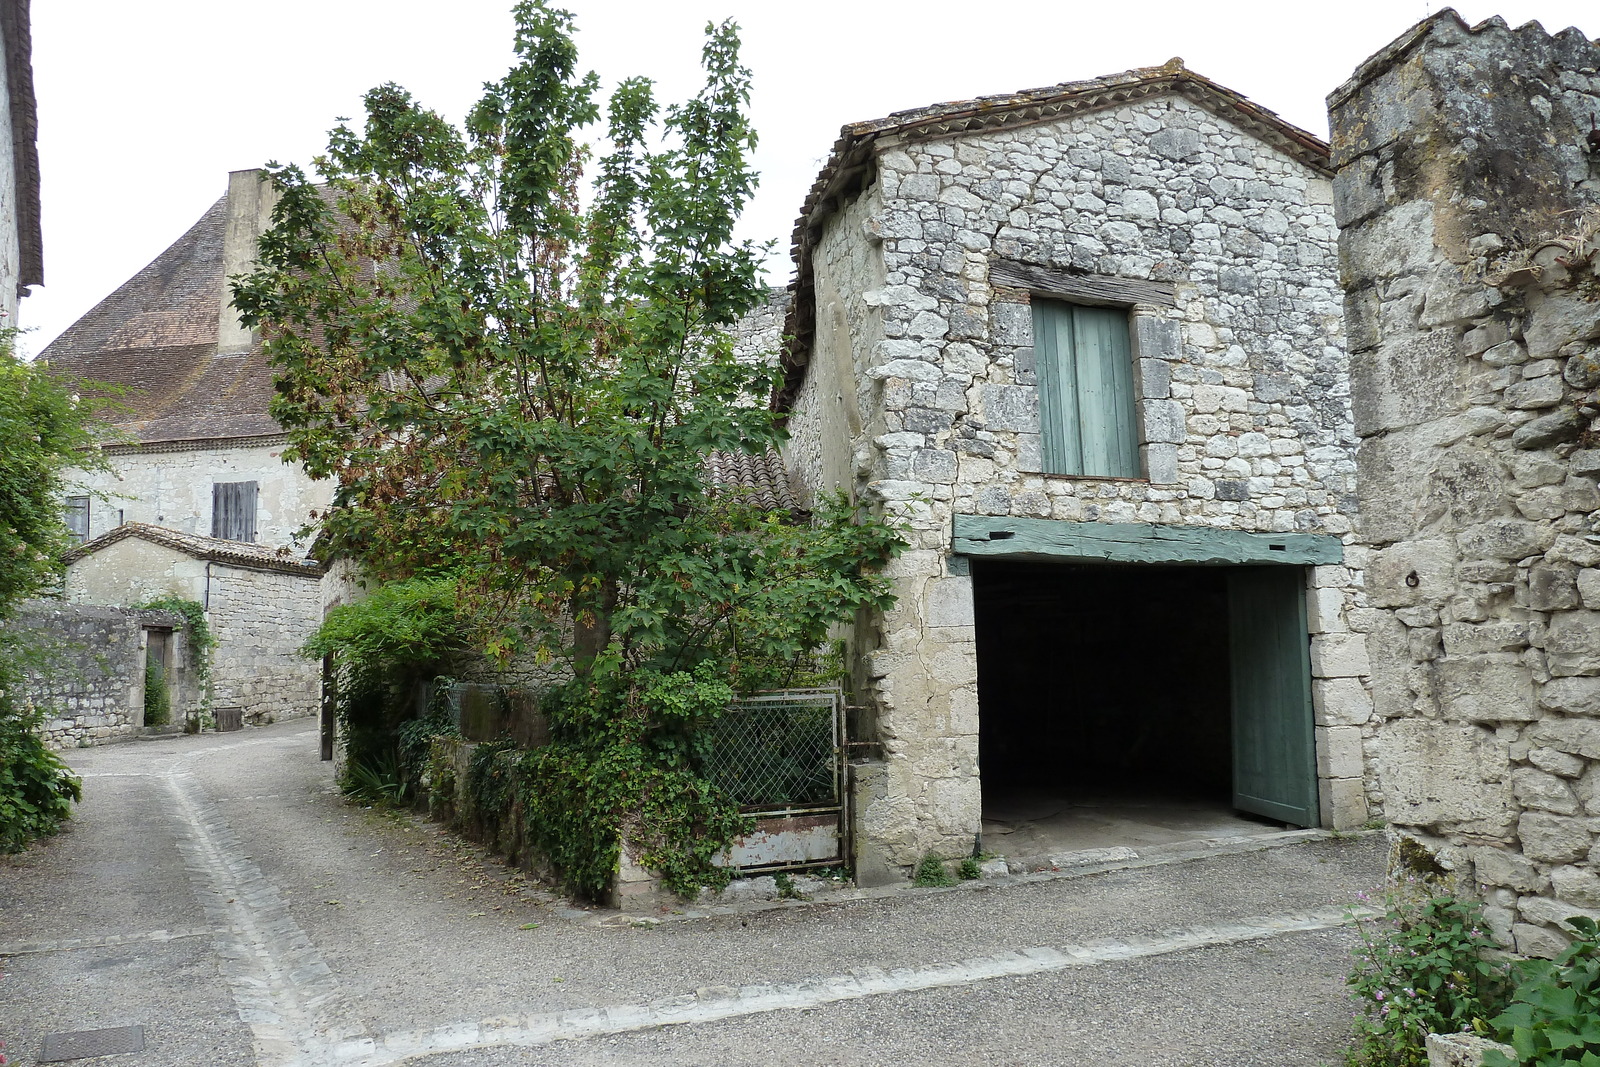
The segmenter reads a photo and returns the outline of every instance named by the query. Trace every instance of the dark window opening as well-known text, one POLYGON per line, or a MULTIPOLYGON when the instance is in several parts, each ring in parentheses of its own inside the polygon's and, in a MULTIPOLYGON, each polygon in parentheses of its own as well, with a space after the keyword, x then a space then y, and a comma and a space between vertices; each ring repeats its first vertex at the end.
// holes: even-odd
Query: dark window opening
POLYGON ((212 536, 220 539, 253 543, 256 539, 256 518, 258 486, 255 481, 213 483, 213 496, 212 536))

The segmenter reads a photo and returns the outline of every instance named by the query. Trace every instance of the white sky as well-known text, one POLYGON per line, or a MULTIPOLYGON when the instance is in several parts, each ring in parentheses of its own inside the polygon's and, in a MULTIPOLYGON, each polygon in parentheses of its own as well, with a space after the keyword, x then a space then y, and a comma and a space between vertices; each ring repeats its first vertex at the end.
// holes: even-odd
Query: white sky
MULTIPOLYGON (((22 302, 23 349, 35 353, 179 237, 226 190, 226 172, 275 160, 309 163, 337 116, 359 116, 361 93, 380 82, 395 81, 450 118, 458 121, 488 81, 510 64, 510 0, 283 0, 249 4, 228 0, 37 0, 33 5, 33 59, 39 110, 46 285, 22 302)), ((663 101, 687 98, 698 85, 698 54, 706 21, 732 16, 743 26, 744 60, 754 73, 753 119, 762 139, 756 160, 763 184, 745 217, 745 235, 780 242, 771 281, 787 281, 787 240, 801 202, 843 124, 938 102, 1092 77, 1182 57, 1188 66, 1325 138, 1324 99, 1363 59, 1442 5, 1428 0, 1143 0, 1139 1, 1011 0, 1005 3, 889 2, 882 0, 566 0, 576 14, 581 62, 608 83, 638 73, 657 80, 663 101)), ((1552 33, 1572 24, 1600 36, 1600 11, 1591 0, 1469 0, 1456 7, 1470 23, 1499 14, 1514 26, 1536 18, 1552 33)))

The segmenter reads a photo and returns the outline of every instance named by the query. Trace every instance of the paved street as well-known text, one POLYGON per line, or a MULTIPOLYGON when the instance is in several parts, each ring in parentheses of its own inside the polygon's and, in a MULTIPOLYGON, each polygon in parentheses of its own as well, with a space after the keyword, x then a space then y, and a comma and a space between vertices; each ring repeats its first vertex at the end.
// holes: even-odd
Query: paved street
POLYGON ((14 1063, 34 1064, 45 1034, 143 1025, 146 1049, 92 1062, 117 1065, 262 1065, 734 1064, 922 1062, 1089 1065, 1313 1065, 1336 1062, 1350 1017, 1341 987, 1354 934, 1342 924, 1343 908, 1380 880, 1386 847, 1380 837, 1315 840, 1102 873, 643 923, 573 908, 429 824, 348 806, 334 792, 330 765, 317 761, 314 725, 304 721, 249 731, 71 751, 68 757, 85 778, 85 800, 69 832, 0 862, 0 1030, 14 1063))

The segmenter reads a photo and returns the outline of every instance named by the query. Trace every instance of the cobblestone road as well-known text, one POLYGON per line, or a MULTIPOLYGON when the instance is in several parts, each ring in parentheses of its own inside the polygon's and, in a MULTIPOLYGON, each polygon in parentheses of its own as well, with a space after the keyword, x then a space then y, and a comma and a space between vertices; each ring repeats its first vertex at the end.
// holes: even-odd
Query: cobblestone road
POLYGON ((330 765, 317 762, 312 724, 301 722, 229 734, 72 751, 86 797, 70 831, 0 865, 0 1032, 15 1063, 34 1064, 45 1034, 143 1025, 147 1048, 97 1064, 293 1067, 398 1064, 763 1064, 800 1057, 813 1064, 867 1064, 899 1059, 990 1064, 1309 1065, 1335 1062, 1349 1022, 1341 985, 1354 935, 1344 923, 1347 906, 1382 877, 1382 839, 1290 840, 1271 847, 1079 876, 641 923, 572 907, 431 825, 345 805, 333 790, 330 765))

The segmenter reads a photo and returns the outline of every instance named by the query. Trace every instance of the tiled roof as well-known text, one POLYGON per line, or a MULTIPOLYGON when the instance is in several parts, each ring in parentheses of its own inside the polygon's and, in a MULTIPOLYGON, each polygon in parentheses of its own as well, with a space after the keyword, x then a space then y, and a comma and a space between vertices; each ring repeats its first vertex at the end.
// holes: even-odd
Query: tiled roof
POLYGON ((774 410, 788 411, 803 384, 815 325, 815 308, 811 256, 826 219, 873 180, 876 141, 891 135, 927 139, 1037 124, 1155 96, 1179 94, 1315 169, 1330 174, 1329 145, 1245 97, 1185 68, 1176 58, 1161 67, 1139 68, 1100 78, 940 104, 893 113, 888 117, 845 125, 827 161, 807 195, 792 237, 792 254, 797 273, 791 287, 795 295, 784 330, 787 338, 782 358, 784 379, 771 401, 774 410))
POLYGON ((63 560, 69 565, 130 537, 134 537, 183 552, 197 559, 208 560, 244 567, 317 577, 326 571, 325 565, 317 561, 288 554, 287 550, 273 548, 252 543, 231 541, 178 531, 148 523, 128 522, 66 553, 63 560))
POLYGON ((224 281, 222 245, 228 198, 222 197, 170 248, 80 319, 40 354, 56 371, 71 376, 113 383, 128 390, 121 400, 128 410, 114 421, 139 443, 251 437, 281 432, 267 410, 273 392, 272 369, 259 344, 248 353, 220 356, 216 352, 224 281))
POLYGON ((769 449, 760 454, 715 451, 707 457, 706 470, 708 479, 713 486, 728 486, 750 491, 752 501, 763 508, 785 510, 798 515, 801 511, 793 492, 784 463, 776 450, 769 449))

